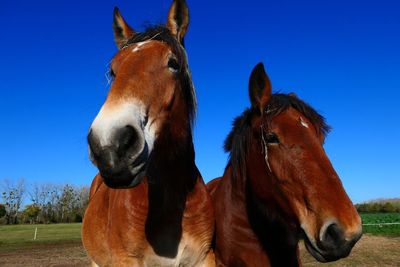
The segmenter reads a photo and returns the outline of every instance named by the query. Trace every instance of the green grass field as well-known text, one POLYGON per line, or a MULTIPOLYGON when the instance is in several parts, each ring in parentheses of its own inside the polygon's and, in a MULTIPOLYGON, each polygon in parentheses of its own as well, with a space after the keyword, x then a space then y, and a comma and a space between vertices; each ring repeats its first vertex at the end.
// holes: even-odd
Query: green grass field
POLYGON ((13 248, 17 248, 33 246, 39 244, 45 244, 69 242, 80 242, 81 236, 81 223, 75 223, 73 224, 52 224, 44 225, 46 224, 34 225, 4 225, 0 226, 0 251, 8 250, 12 250, 13 248), (37 228, 37 235, 36 240, 33 240, 36 226, 37 228))
MULTIPOLYGON (((72 224, 26 225, 4 225, 0 226, 0 250, 3 249, 28 245, 63 242, 67 241, 76 242, 80 240, 81 236, 81 224, 79 223, 72 224), (33 240, 36 226, 37 228, 37 239, 33 240)), ((365 213, 361 215, 364 224, 376 224, 385 223, 400 222, 400 213, 365 213)), ((378 225, 370 226, 363 226, 364 232, 376 235, 391 236, 400 236, 400 225, 378 225)))
MULTIPOLYGON (((88 266, 90 262, 82 245, 81 240, 81 224, 51 224, 49 225, 22 225, 0 226, 0 265, 9 266, 23 266, 27 267, 42 266, 74 266, 72 267, 88 266), (35 227, 38 227, 37 240, 33 240, 35 227)), ((350 257, 341 261, 324 265, 333 267, 346 266, 398 266, 400 255, 400 228, 398 224, 394 226, 364 226, 364 233, 368 233, 362 238, 353 251, 350 257)), ((371 223, 396 222, 400 221, 400 214, 361 214, 364 223, 371 223)), ((305 267, 320 266, 305 250, 302 244, 301 249, 302 259, 305 267)))
POLYGON ((391 236, 400 236, 400 225, 386 225, 382 223, 400 223, 400 213, 362 213, 361 216, 364 224, 378 224, 376 225, 364 225, 363 228, 364 233, 368 233, 376 235, 391 236))

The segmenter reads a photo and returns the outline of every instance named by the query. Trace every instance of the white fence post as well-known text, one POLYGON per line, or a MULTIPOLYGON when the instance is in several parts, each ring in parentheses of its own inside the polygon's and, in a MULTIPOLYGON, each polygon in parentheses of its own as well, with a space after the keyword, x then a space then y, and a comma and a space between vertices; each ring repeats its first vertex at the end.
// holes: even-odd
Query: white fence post
POLYGON ((34 236, 34 240, 36 240, 37 236, 37 226, 35 229, 34 236))

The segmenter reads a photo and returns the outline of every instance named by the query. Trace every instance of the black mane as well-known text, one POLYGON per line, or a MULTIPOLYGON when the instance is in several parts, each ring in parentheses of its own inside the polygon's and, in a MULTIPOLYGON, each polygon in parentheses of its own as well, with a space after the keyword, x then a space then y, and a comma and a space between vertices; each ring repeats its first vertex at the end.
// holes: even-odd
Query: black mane
POLYGON ((173 50, 173 52, 180 53, 181 47, 182 47, 178 40, 175 37, 170 31, 167 27, 161 25, 157 25, 155 26, 151 26, 147 28, 144 32, 138 32, 133 35, 127 42, 123 47, 129 46, 131 44, 142 42, 150 40, 157 40, 168 44, 173 50))
POLYGON ((167 27, 160 25, 148 27, 144 32, 139 32, 134 34, 132 38, 129 39, 122 49, 127 47, 133 44, 146 41, 153 40, 159 41, 165 43, 170 46, 172 51, 177 58, 178 61, 181 68, 178 74, 178 76, 181 82, 183 93, 188 110, 190 123, 192 127, 196 113, 197 105, 195 90, 192 82, 191 73, 188 66, 186 52, 183 46, 170 31, 167 27))
MULTIPOLYGON (((252 137, 251 124, 252 117, 257 111, 253 109, 246 109, 243 113, 234 120, 232 129, 224 143, 224 148, 226 152, 230 152, 228 166, 231 164, 235 176, 239 173, 244 179, 246 176, 246 164, 245 159, 249 149, 250 143, 252 137)), ((281 113, 291 107, 303 114, 315 127, 317 131, 317 134, 321 134, 325 138, 331 129, 329 125, 327 125, 324 118, 309 105, 293 94, 273 94, 265 110, 267 115, 267 120, 271 120, 275 116, 281 113)))

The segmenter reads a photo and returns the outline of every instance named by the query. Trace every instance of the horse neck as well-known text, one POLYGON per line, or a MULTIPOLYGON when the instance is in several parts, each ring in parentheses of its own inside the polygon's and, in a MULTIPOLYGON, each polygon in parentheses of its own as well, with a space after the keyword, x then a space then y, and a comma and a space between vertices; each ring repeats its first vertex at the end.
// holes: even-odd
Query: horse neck
POLYGON ((196 183, 199 174, 195 164, 195 156, 192 138, 190 123, 182 123, 182 121, 173 121, 165 124, 162 130, 154 145, 154 149, 149 160, 149 165, 147 171, 150 191, 157 192, 160 205, 167 209, 177 208, 182 209, 185 202, 187 193, 193 189, 196 183))
POLYGON ((193 190, 199 176, 194 160, 194 152, 191 132, 189 127, 187 133, 182 135, 175 135, 168 125, 157 139, 154 148, 147 171, 148 179, 148 210, 145 230, 147 239, 157 254, 166 257, 174 258, 177 254, 179 245, 182 235, 182 222, 186 204, 186 200, 189 192, 193 190))
MULTIPOLYGON (((261 203, 254 193, 250 184, 251 176, 241 177, 238 173, 234 180, 230 171, 230 180, 232 184, 230 193, 232 197, 237 198, 236 203, 245 203, 235 207, 241 210, 236 214, 241 214, 246 217, 247 225, 250 229, 251 233, 255 235, 258 241, 270 260, 271 266, 297 266, 301 265, 298 256, 298 238, 287 223, 283 220, 279 214, 279 207, 277 207, 271 197, 271 203, 261 203)), ((256 179, 275 179, 261 169, 258 173, 264 173, 266 177, 257 175, 256 179)), ((247 166, 247 169, 253 168, 256 166, 247 166)), ((250 159, 253 164, 255 159, 250 159)), ((245 162, 249 162, 247 158, 245 162)), ((261 159, 263 160, 262 154, 261 159)))

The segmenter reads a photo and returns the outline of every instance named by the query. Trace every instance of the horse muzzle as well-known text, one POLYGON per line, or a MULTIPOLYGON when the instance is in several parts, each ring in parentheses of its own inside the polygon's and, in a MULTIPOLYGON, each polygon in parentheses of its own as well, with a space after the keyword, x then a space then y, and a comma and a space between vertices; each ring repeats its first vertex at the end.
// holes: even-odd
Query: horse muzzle
POLYGON ((348 235, 347 236, 341 226, 335 223, 332 223, 324 229, 320 235, 319 240, 313 241, 304 231, 304 239, 306 248, 311 255, 317 260, 321 262, 328 262, 335 261, 339 259, 347 257, 350 253, 353 247, 362 236, 362 231, 358 231, 355 233, 348 235))
POLYGON ((141 131, 131 126, 128 125, 120 129, 115 130, 113 135, 109 142, 105 145, 101 145, 100 138, 91 129, 88 135, 89 151, 90 157, 92 161, 98 168, 103 179, 107 186, 114 188, 125 188, 134 187, 142 181, 146 171, 146 165, 149 154, 148 147, 141 131))

